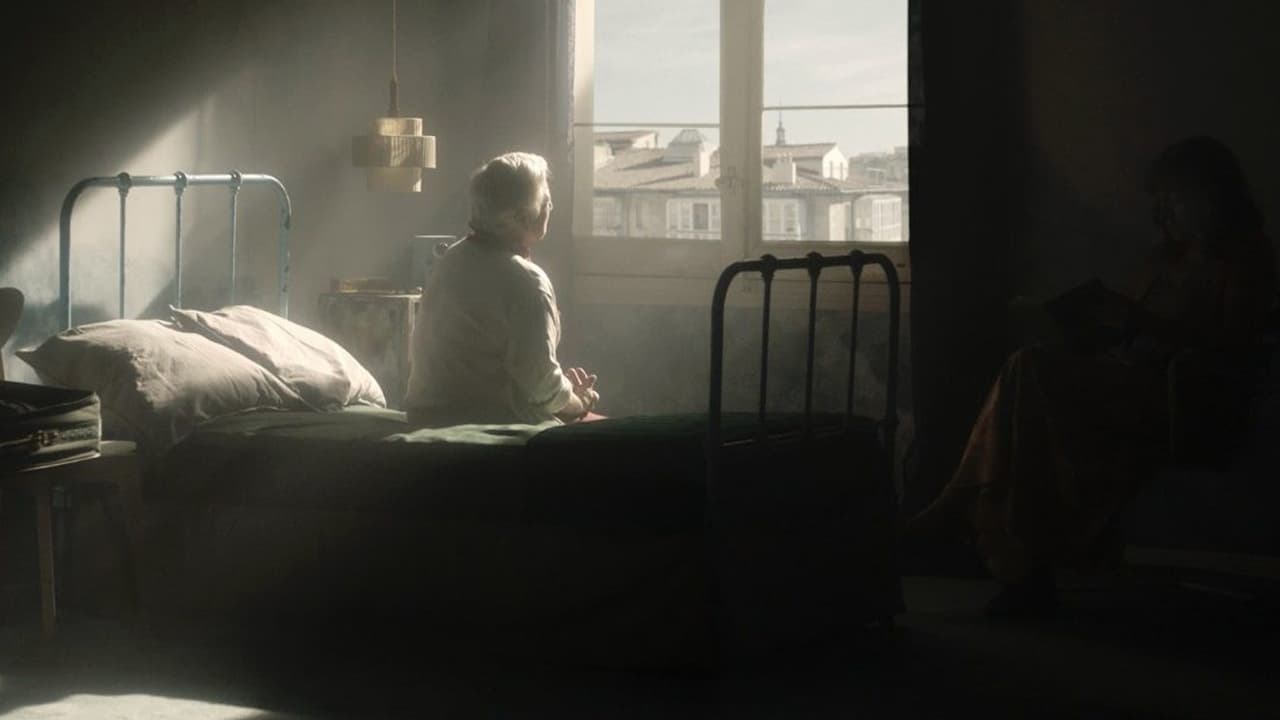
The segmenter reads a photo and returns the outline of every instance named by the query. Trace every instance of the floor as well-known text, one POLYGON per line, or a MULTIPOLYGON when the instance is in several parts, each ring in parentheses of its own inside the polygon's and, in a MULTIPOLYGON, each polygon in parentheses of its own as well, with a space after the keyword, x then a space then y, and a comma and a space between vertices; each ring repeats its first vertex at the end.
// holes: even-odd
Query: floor
POLYGON ((740 670, 712 676, 614 672, 427 660, 412 648, 329 648, 322 637, 300 653, 291 648, 235 641, 213 628, 191 628, 178 636, 139 631, 107 618, 69 617, 54 644, 37 643, 34 624, 0 626, 0 718, 167 718, 246 719, 358 717, 678 717, 701 718, 910 717, 1217 718, 1280 717, 1280 700, 1271 685, 1278 669, 1276 605, 1199 583, 1194 591, 1158 573, 1137 581, 1068 588, 1060 616, 1048 621, 993 621, 982 618, 981 607, 994 588, 988 581, 971 578, 910 577, 905 580, 908 609, 884 650, 825 659, 788 658, 769 669, 740 670))

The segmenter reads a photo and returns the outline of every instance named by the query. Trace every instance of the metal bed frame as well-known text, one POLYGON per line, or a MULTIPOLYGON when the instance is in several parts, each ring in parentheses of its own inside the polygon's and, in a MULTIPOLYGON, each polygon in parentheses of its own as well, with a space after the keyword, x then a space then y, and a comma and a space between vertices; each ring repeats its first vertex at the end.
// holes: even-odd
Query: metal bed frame
POLYGON ((242 187, 252 185, 268 185, 276 191, 280 212, 278 247, 279 315, 288 318, 288 280, 289 264, 288 241, 292 212, 289 195, 282 182, 270 174, 242 173, 234 170, 224 174, 189 174, 179 171, 171 175, 135 176, 123 172, 115 176, 87 177, 74 184, 63 201, 60 218, 59 273, 61 318, 64 330, 72 327, 71 266, 71 221, 77 199, 89 187, 115 187, 119 194, 119 276, 118 317, 125 317, 127 199, 133 187, 170 187, 175 192, 174 281, 173 305, 182 307, 182 275, 183 253, 182 216, 184 193, 189 186, 220 186, 230 189, 230 302, 235 303, 237 242, 237 208, 239 192, 242 187))
MULTIPOLYGON (((895 267, 886 255, 855 250, 845 255, 826 257, 814 252, 800 258, 782 259, 767 254, 757 260, 732 263, 722 272, 715 288, 712 304, 710 390, 705 454, 707 465, 704 489, 707 567, 718 568, 723 553, 733 553, 737 543, 723 535, 729 524, 720 507, 730 492, 729 483, 722 482, 726 456, 731 449, 791 445, 801 456, 817 458, 854 433, 853 407, 862 273, 867 264, 883 268, 889 294, 888 367, 884 416, 875 424, 876 442, 885 454, 884 476, 871 478, 874 485, 892 494, 894 439, 898 423, 897 400, 900 286, 895 267), (806 270, 809 276, 808 323, 803 425, 799 429, 769 430, 767 399, 770 320, 773 278, 779 270, 806 270), (722 407, 724 368, 725 307, 729 288, 737 275, 758 272, 763 278, 761 360, 757 414, 758 429, 752 436, 724 441, 722 407), (817 427, 812 414, 818 282, 824 268, 846 268, 853 274, 849 373, 843 422, 817 427)), ((713 570, 709 579, 713 630, 718 663, 731 660, 735 652, 734 624, 752 621, 732 618, 730 594, 744 590, 727 590, 722 572, 713 570)), ((883 607, 873 601, 873 614, 862 619, 862 627, 876 637, 893 626, 893 617, 901 608, 901 591, 886 587, 880 589, 897 597, 883 597, 883 607)), ((891 555, 891 544, 880 549, 891 555)), ((866 425, 858 423, 860 432, 866 432, 866 425)))
POLYGON ((815 429, 813 421, 813 388, 818 284, 823 268, 848 267, 853 278, 850 354, 844 423, 835 432, 847 431, 852 424, 862 271, 868 265, 878 265, 885 274, 889 293, 888 364, 885 411, 878 427, 881 442, 889 458, 887 479, 892 487, 894 442, 898 421, 896 404, 898 375, 900 286, 894 263, 885 255, 854 250, 845 255, 827 257, 813 251, 802 258, 781 259, 767 253, 758 260, 734 262, 722 272, 715 288, 712 305, 710 388, 707 446, 708 479, 707 486, 708 500, 712 500, 720 473, 722 456, 726 445, 722 440, 722 398, 723 394, 725 309, 728 291, 734 279, 742 273, 759 272, 763 280, 762 327, 758 414, 759 430, 756 438, 738 441, 742 443, 763 442, 793 439, 812 439, 817 432, 828 433, 830 429, 815 429), (770 434, 767 427, 767 399, 770 320, 773 278, 778 270, 806 270, 809 276, 808 328, 804 404, 803 430, 770 434))

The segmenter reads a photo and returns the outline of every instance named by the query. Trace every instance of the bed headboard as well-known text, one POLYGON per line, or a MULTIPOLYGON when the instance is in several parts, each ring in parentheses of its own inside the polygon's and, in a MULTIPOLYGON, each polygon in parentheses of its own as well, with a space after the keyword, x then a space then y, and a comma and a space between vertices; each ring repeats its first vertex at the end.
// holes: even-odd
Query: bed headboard
POLYGON ((888 357, 884 414, 879 423, 880 440, 890 459, 889 472, 891 481, 897 423, 897 395, 900 311, 900 286, 894 263, 885 255, 854 250, 845 255, 826 256, 813 252, 803 257, 783 259, 767 254, 757 260, 732 263, 720 274, 712 301, 710 390, 707 447, 710 478, 717 477, 722 450, 722 414, 725 314, 727 295, 732 281, 741 273, 758 272, 763 278, 761 362, 758 415, 762 439, 769 440, 766 423, 769 356, 769 334, 773 278, 778 270, 806 270, 809 276, 808 328, 804 401, 804 435, 811 436, 813 432, 813 392, 818 282, 823 269, 835 267, 848 268, 852 274, 852 309, 849 370, 845 412, 846 426, 853 420, 856 359, 862 271, 868 265, 878 265, 884 272, 889 296, 888 357))
POLYGON ((59 270, 61 318, 64 330, 72 327, 71 268, 71 219, 78 198, 87 189, 93 187, 115 187, 119 194, 119 316, 124 317, 126 278, 126 226, 128 197, 132 188, 153 187, 170 187, 175 194, 174 279, 174 307, 182 307, 182 274, 183 252, 182 221, 183 197, 188 187, 215 186, 229 188, 230 236, 230 303, 236 302, 237 204, 241 187, 266 184, 275 190, 280 208, 280 227, 278 245, 279 313, 286 318, 288 314, 288 235, 291 224, 291 204, 288 193, 281 181, 271 175, 233 171, 224 174, 189 174, 177 171, 173 175, 133 176, 127 173, 110 176, 84 178, 73 185, 63 201, 60 218, 59 270))

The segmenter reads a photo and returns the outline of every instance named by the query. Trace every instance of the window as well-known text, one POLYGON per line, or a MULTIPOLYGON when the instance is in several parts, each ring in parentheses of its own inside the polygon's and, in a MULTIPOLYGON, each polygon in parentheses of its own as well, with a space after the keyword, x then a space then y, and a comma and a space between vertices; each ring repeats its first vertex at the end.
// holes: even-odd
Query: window
MULTIPOLYGON (((901 217, 890 217, 908 207, 899 199, 908 193, 908 10, 906 0, 764 0, 763 35, 763 88, 762 127, 774 126, 774 133, 762 139, 764 160, 786 152, 796 161, 795 189, 804 193, 802 203, 812 216, 825 216, 832 205, 851 201, 856 216, 863 207, 872 243, 906 243, 901 217), (865 202, 859 199, 872 190, 893 195, 865 202)), ((794 232, 763 233, 763 241, 840 241, 830 227, 813 223, 794 232)), ((766 187, 762 194, 763 212, 767 223, 770 195, 785 190, 766 187)), ((855 233, 854 242, 865 241, 855 233)))
POLYGON ((575 272, 603 277, 714 278, 728 262, 765 253, 831 252, 833 242, 847 248, 867 244, 894 257, 904 278, 909 234, 909 126, 914 106, 908 102, 908 4, 918 0, 580 0, 576 2, 574 145, 593 152, 575 152, 575 272), (596 201, 608 196, 635 217, 613 223, 615 211, 596 201))
POLYGON ((801 201, 793 199, 787 200, 765 198, 764 203, 764 237, 766 241, 797 240, 801 238, 800 207, 801 201))
POLYGON ((902 199, 895 195, 871 194, 862 196, 853 202, 853 209, 855 221, 855 241, 869 243, 900 243, 904 241, 902 199))
POLYGON ((593 221, 592 225, 593 233, 604 235, 616 235, 622 230, 621 201, 618 197, 596 196, 593 199, 593 221))
POLYGON ((686 199, 668 200, 668 221, 666 237, 676 238, 715 239, 719 237, 720 225, 720 204, 718 199, 696 200, 686 199))

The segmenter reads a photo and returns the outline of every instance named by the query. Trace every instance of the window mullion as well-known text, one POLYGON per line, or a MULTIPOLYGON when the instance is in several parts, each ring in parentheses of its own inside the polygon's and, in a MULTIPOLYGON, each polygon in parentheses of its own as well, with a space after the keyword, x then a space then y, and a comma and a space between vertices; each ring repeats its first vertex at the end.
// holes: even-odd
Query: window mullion
POLYGON ((721 201, 722 257, 728 263, 745 257, 761 233, 761 119, 763 72, 763 36, 764 0, 721 0, 721 92, 720 111, 721 133, 721 201))

